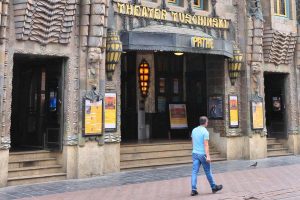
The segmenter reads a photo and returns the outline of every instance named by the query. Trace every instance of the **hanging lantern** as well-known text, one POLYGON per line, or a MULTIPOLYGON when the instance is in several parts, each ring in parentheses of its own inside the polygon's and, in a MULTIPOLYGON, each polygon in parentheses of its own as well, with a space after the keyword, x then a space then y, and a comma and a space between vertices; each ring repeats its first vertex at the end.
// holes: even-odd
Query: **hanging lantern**
POLYGON ((148 94, 150 79, 150 68, 148 62, 144 59, 143 58, 139 66, 139 83, 141 95, 142 97, 146 98, 148 94))
POLYGON ((234 85, 237 78, 239 77, 241 69, 242 63, 243 55, 238 48, 235 48, 233 51, 233 58, 229 59, 228 69, 229 73, 229 77, 231 82, 232 87, 234 85))
POLYGON ((122 43, 120 40, 120 38, 117 32, 111 29, 109 29, 108 32, 106 46, 106 70, 108 79, 111 80, 112 78, 113 72, 114 74, 116 63, 117 65, 120 60, 120 58, 122 51, 122 43))

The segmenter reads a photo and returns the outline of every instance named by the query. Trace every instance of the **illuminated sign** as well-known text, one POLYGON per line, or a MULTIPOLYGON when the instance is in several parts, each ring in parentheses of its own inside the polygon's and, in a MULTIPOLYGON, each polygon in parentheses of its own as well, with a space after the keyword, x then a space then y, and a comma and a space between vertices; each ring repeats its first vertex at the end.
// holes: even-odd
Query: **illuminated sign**
POLYGON ((121 14, 126 15, 140 17, 166 21, 170 22, 174 22, 178 23, 195 25, 215 28, 228 29, 229 25, 229 20, 218 18, 207 17, 205 16, 193 15, 186 13, 176 12, 172 11, 168 11, 164 9, 153 8, 139 5, 129 4, 117 2, 117 12, 121 14))
POLYGON ((194 47, 200 48, 213 49, 214 47, 214 42, 212 38, 199 37, 195 36, 196 37, 192 37, 191 40, 191 46, 194 47))

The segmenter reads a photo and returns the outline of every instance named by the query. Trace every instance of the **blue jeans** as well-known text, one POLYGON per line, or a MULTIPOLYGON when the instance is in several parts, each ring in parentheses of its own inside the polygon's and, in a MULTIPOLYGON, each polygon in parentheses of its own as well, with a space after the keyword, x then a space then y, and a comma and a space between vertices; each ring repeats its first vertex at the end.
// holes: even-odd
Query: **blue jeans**
POLYGON ((209 164, 206 160, 206 155, 204 154, 199 154, 193 153, 192 156, 193 163, 192 174, 191 180, 192 190, 197 190, 197 177, 201 163, 203 166, 203 168, 206 175, 208 181, 212 189, 215 188, 215 182, 212 176, 211 167, 210 162, 209 164))

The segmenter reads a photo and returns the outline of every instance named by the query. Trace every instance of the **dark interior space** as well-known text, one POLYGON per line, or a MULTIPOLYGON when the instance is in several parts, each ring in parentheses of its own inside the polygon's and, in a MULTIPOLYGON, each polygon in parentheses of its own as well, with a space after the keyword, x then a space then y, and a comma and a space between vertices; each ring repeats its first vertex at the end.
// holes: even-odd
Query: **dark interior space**
POLYGON ((266 121, 267 133, 268 131, 268 137, 281 138, 286 138, 286 124, 285 114, 286 110, 285 105, 285 83, 286 75, 284 74, 266 73, 264 74, 265 96, 266 121))
POLYGON ((12 99, 11 133, 12 145, 12 151, 25 150, 44 149, 48 148, 53 149, 60 149, 61 138, 60 129, 62 126, 62 100, 63 78, 62 74, 63 58, 55 57, 39 57, 28 55, 20 55, 14 55, 12 99))

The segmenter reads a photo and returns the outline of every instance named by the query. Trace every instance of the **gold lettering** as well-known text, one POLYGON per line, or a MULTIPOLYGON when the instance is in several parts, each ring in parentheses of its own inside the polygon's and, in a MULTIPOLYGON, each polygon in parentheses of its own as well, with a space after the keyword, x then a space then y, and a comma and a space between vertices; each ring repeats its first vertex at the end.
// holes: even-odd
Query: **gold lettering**
POLYGON ((147 7, 142 7, 142 12, 141 16, 144 17, 148 18, 148 16, 147 7))
POLYGON ((134 16, 140 16, 141 14, 141 7, 139 5, 135 5, 134 8, 134 16))
POLYGON ((120 13, 124 13, 125 11, 125 5, 123 3, 119 3, 118 1, 117 5, 119 14, 120 13))
POLYGON ((209 49, 213 48, 213 39, 200 37, 192 37, 191 39, 192 47, 203 48, 211 48, 209 49))
POLYGON ((198 25, 202 26, 206 26, 206 20, 207 18, 203 16, 198 16, 198 25))
POLYGON ((126 14, 129 15, 133 15, 133 9, 134 11, 133 6, 134 5, 129 4, 126 4, 126 14))
POLYGON ((218 25, 219 23, 219 28, 224 28, 224 19, 217 19, 219 20, 218 25))
POLYGON ((155 11, 154 18, 156 19, 160 19, 160 10, 158 9, 153 9, 155 10, 154 13, 155 11))
POLYGON ((185 14, 183 13, 179 13, 179 21, 182 23, 186 22, 185 21, 185 14))
POLYGON ((226 30, 229 26, 229 24, 228 20, 225 19, 224 22, 224 27, 226 30))
POLYGON ((185 19, 186 17, 185 22, 191 24, 192 24, 192 18, 190 14, 186 14, 185 19))
POLYGON ((179 14, 175 12, 171 12, 172 18, 173 16, 173 21, 177 22, 178 15, 179 14))
POLYGON ((149 18, 154 18, 154 9, 152 8, 147 8, 149 14, 149 18))
POLYGON ((213 18, 213 27, 219 28, 217 27, 219 27, 218 23, 218 19, 217 18, 213 18))
POLYGON ((196 25, 197 25, 197 16, 195 15, 193 15, 192 19, 192 23, 196 25))
POLYGON ((162 10, 161 13, 161 19, 163 20, 167 20, 167 11, 166 10, 162 10))
POLYGON ((207 25, 208 27, 212 27, 212 18, 207 18, 207 25))

